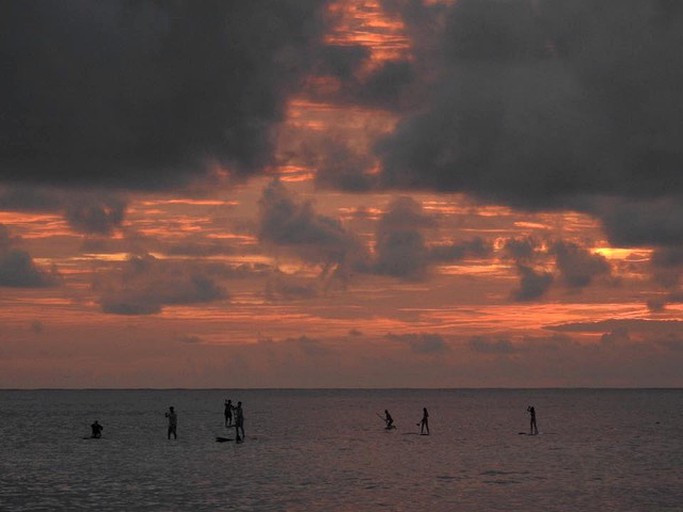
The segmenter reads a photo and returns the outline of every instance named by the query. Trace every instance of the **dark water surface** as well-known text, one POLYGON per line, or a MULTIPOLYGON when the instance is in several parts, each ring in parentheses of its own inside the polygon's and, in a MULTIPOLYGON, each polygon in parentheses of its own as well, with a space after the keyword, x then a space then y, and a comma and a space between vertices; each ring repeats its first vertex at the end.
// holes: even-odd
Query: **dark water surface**
POLYGON ((56 510, 197 511, 212 510, 289 511, 615 511, 683 511, 683 390, 89 390, 0 391, 0 511, 56 510), (215 436, 235 436, 223 426, 223 399, 243 401, 247 439, 243 444, 215 443, 215 436), (165 411, 172 404, 178 412, 178 441, 167 441, 165 411), (535 404, 541 436, 518 435, 529 428, 526 408, 535 404), (417 436, 423 406, 429 408, 431 436, 417 436), (95 418, 105 427, 101 440, 83 439, 95 418), (387 433, 378 414, 389 408, 398 428, 387 433))

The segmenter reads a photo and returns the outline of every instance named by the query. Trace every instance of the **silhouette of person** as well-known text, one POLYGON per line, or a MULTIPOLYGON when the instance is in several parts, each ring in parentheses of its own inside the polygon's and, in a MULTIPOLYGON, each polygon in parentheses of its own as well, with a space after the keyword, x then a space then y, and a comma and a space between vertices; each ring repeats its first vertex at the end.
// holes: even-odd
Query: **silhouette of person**
POLYGON ((225 400, 225 407, 224 411, 225 421, 225 427, 229 427, 232 426, 233 414, 233 406, 231 400, 225 400))
POLYGON ((244 418, 242 406, 242 402, 238 401, 237 407, 235 409, 235 424, 234 422, 236 433, 236 442, 239 442, 243 440, 245 436, 244 429, 244 418), (241 431, 241 437, 239 436, 241 431))
POLYGON ((534 406, 529 405, 531 406, 528 406, 527 411, 530 415, 530 435, 534 435, 538 434, 538 431, 536 419, 536 414, 534 406))
POLYGON ((424 434, 424 433, 426 429, 426 434, 429 435, 429 429, 428 420, 429 416, 428 412, 426 408, 423 408, 423 416, 420 423, 419 424, 421 428, 420 434, 424 434))
POLYGON ((96 419, 91 426, 92 433, 91 436, 93 438, 97 438, 97 439, 101 438, 101 433, 104 427, 100 425, 96 419))
POLYGON ((386 424, 386 430, 389 430, 395 428, 393 419, 389 412, 385 409, 384 414, 385 412, 385 416, 384 420, 386 424))
POLYGON ((174 437, 174 439, 177 439, 177 415, 175 411, 173 406, 170 406, 168 411, 165 415, 166 418, 168 418, 168 430, 167 434, 169 441, 172 434, 174 437))

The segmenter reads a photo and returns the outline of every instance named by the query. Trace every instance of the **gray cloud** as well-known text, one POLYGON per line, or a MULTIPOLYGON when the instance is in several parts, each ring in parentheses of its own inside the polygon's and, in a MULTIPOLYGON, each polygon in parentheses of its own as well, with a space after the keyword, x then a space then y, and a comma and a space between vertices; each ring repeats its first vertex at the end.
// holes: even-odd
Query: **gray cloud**
POLYGON ((318 296, 320 292, 318 283, 309 279, 304 279, 285 275, 279 272, 275 272, 268 281, 266 285, 265 294, 266 298, 271 301, 280 300, 291 300, 310 299, 318 296))
POLYGON ((0 95, 0 182, 52 184, 64 187, 86 186, 140 189, 164 189, 185 184, 210 171, 214 162, 226 167, 236 176, 248 175, 271 161, 273 145, 272 129, 283 117, 284 100, 310 68, 324 25, 322 15, 326 0, 284 0, 260 2, 221 1, 131 2, 121 0, 99 3, 73 1, 28 3, 21 1, 3 2, 0 11, 0 65, 4 71, 0 95))
POLYGON ((411 351, 417 354, 439 354, 447 352, 451 349, 441 335, 432 333, 411 333, 398 335, 390 333, 385 336, 386 339, 407 344, 411 351))
POLYGON ((297 338, 287 338, 283 341, 297 347, 302 353, 309 357, 320 357, 335 354, 334 350, 327 346, 322 342, 304 335, 297 338))
POLYGON ((310 201, 301 201, 288 191, 280 181, 274 180, 264 190, 259 202, 259 221, 258 234, 261 241, 269 245, 289 250, 305 261, 323 266, 323 276, 334 275, 342 277, 356 268, 366 264, 368 256, 364 246, 353 234, 346 230, 339 220, 316 213, 310 201))
POLYGON ((514 239, 509 239, 505 241, 503 249, 504 254, 519 263, 528 264, 532 262, 536 259, 537 252, 540 246, 539 242, 533 238, 527 237, 528 238, 514 239))
POLYGON ((423 232, 426 228, 435 227, 435 220, 423 212, 421 204, 408 197, 399 197, 392 201, 378 222, 376 233, 376 261, 374 267, 375 273, 412 280, 425 278, 428 269, 430 253, 425 240, 423 232))
POLYGON ((2 224, 0 224, 0 287, 34 288, 54 286, 58 284, 60 280, 59 272, 54 268, 49 272, 42 269, 37 266, 28 252, 14 246, 21 240, 17 237, 11 237, 7 228, 2 224))
POLYGON ((308 153, 307 163, 316 169, 316 182, 319 186, 339 189, 351 192, 360 192, 367 191, 375 186, 375 178, 366 172, 374 162, 372 156, 365 154, 360 154, 338 140, 326 140, 313 141, 314 146, 307 150, 304 143, 304 154, 308 153))
POLYGON ((229 255, 235 253, 235 249, 231 243, 218 239, 208 239, 202 236, 195 235, 191 235, 177 242, 171 243, 163 249, 166 254, 177 256, 191 256, 196 257, 222 255, 229 255))
POLYGON ((534 268, 521 264, 516 264, 517 271, 520 276, 520 287, 512 291, 512 298, 517 301, 531 301, 542 298, 550 287, 554 279, 551 273, 540 270, 535 270, 534 268))
POLYGON ((11 211, 57 212, 63 210, 65 202, 62 194, 46 188, 27 186, 0 187, 0 210, 11 211))
POLYGON ((654 281, 668 290, 673 291, 677 290, 680 285, 680 278, 683 271, 683 248, 663 248, 653 252, 651 257, 650 266, 654 281))
POLYGON ((629 200, 614 200, 601 202, 596 211, 610 240, 616 245, 629 246, 655 245, 665 247, 676 247, 683 239, 683 196, 672 188, 670 197, 651 199, 629 200))
POLYGON ((529 1, 461 0, 449 6, 421 6, 416 2, 394 3, 393 8, 402 13, 410 34, 418 34, 415 51, 426 70, 428 96, 417 112, 401 121, 394 132, 378 144, 376 151, 384 163, 380 179, 382 186, 466 192, 486 201, 500 202, 524 209, 573 209, 590 213, 601 219, 612 241, 625 245, 669 245, 683 242, 683 226, 677 219, 683 193, 683 152, 680 144, 683 122, 683 28, 683 11, 676 2, 653 0, 608 0, 603 2, 550 0, 529 1))
POLYGON ((81 190, 77 191, 49 187, 20 185, 0 187, 0 210, 41 212, 62 214, 69 225, 75 232, 91 235, 109 235, 123 223, 127 206, 127 199, 120 194, 88 191, 81 190))
POLYGON ((175 262, 156 259, 150 255, 132 257, 127 260, 120 271, 114 275, 99 276, 94 285, 94 290, 100 293, 100 304, 103 312, 108 313, 128 315, 142 315, 159 313, 166 305, 194 304, 210 302, 228 298, 228 294, 218 285, 215 273, 210 266, 201 266, 193 262, 175 262))
POLYGON ((492 340, 486 337, 481 336, 477 336, 470 339, 467 346, 474 352, 485 354, 511 354, 517 352, 519 349, 514 346, 508 339, 500 339, 492 340))
POLYGON ((608 261, 601 254, 592 254, 587 250, 575 244, 567 242, 559 242, 553 245, 551 252, 555 254, 556 258, 556 264, 563 282, 567 287, 575 289, 583 288, 591 284, 594 279, 601 276, 608 276, 611 271, 608 261))
POLYGON ((65 207, 65 217, 71 228, 80 233, 103 235, 107 235, 111 234, 113 230, 121 225, 124 219, 125 211, 127 205, 125 200, 117 196, 88 195, 74 197, 74 200, 68 202, 65 207))
POLYGON ((481 237, 475 237, 470 240, 467 240, 444 245, 435 245, 430 248, 430 259, 436 262, 460 261, 468 257, 478 257, 483 258, 492 255, 492 245, 481 237))

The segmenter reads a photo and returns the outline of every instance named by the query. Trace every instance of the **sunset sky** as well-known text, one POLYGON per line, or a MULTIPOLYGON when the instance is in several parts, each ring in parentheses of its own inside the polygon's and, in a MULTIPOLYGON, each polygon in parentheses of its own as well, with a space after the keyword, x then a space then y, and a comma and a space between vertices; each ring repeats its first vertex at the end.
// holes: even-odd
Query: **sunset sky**
POLYGON ((0 388, 164 387, 450 387, 683 386, 683 3, 672 0, 339 0, 30 2, 9 0, 0 6, 0 388))

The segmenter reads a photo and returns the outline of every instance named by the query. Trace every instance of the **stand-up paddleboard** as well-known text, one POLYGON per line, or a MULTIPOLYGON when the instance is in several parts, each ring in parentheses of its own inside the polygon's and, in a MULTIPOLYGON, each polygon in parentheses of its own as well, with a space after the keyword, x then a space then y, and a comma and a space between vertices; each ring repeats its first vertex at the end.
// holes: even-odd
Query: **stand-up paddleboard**
POLYGON ((235 438, 230 438, 218 436, 215 439, 216 442, 224 443, 225 442, 235 442, 240 443, 246 441, 244 440, 256 441, 260 438, 259 437, 253 436, 247 437, 243 437, 236 441, 235 438))

